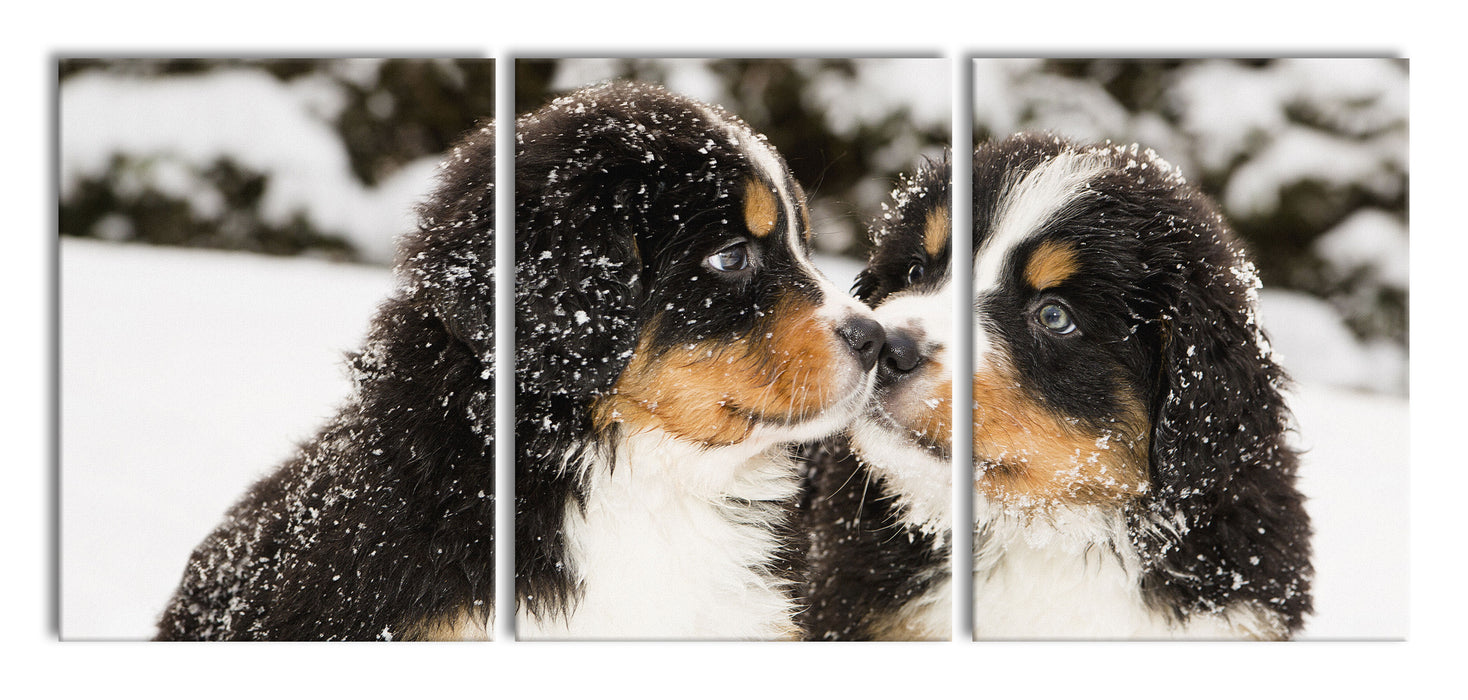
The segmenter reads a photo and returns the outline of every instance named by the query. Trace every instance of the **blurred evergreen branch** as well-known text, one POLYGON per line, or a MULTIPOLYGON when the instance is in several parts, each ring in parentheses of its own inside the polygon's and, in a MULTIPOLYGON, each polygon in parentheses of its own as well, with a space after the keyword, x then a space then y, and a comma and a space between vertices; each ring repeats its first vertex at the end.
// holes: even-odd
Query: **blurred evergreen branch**
MULTIPOLYGON (((223 69, 257 69, 284 83, 308 79, 322 80, 336 89, 343 103, 331 121, 349 158, 352 173, 361 184, 372 187, 410 161, 440 153, 479 122, 492 118, 494 105, 494 61, 479 59, 394 59, 361 61, 341 59, 69 59, 60 60, 57 72, 62 83, 84 73, 97 71, 132 77, 198 76, 223 69)), ((259 213, 260 194, 269 185, 267 173, 253 172, 226 158, 207 165, 184 163, 200 181, 213 187, 226 205, 216 217, 191 210, 187 202, 154 188, 136 192, 116 186, 120 180, 150 165, 129 154, 116 154, 105 177, 86 179, 73 196, 60 203, 61 235, 100 236, 158 244, 236 249, 286 255, 310 252, 353 261, 360 256, 343 232, 321 231, 302 213, 284 224, 270 224, 259 213)))

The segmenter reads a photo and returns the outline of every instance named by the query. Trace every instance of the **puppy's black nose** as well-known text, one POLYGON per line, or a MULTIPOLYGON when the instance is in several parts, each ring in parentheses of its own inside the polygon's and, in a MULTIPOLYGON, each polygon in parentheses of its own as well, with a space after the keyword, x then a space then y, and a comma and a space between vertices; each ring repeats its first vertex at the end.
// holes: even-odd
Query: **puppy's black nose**
POLYGON ((880 356, 878 371, 878 385, 885 385, 893 383, 916 368, 922 359, 917 342, 911 335, 900 331, 895 331, 888 335, 880 356))
POLYGON ((882 326, 874 319, 854 316, 846 319, 837 331, 858 356, 864 372, 870 370, 876 363, 886 340, 886 333, 882 326))

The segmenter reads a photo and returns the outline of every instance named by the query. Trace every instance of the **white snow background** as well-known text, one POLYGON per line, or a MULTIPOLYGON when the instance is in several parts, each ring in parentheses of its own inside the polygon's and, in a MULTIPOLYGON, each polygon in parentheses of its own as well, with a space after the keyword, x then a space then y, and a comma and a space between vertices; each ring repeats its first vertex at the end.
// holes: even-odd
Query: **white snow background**
MULTIPOLYGON (((66 239, 60 243, 60 367, 61 631, 63 639, 136 639, 148 637, 192 550, 244 490, 310 437, 348 392, 341 354, 357 348, 374 309, 392 287, 387 269, 319 261, 66 239)), ((1299 382, 1291 404, 1299 423, 1294 443, 1306 450, 1301 481, 1315 525, 1316 614, 1305 627, 1307 638, 1403 638, 1407 630, 1408 400, 1399 396, 1349 388, 1382 386, 1382 375, 1406 374, 1403 357, 1358 344, 1328 305, 1303 295, 1264 290, 1262 316, 1284 364, 1299 382)), ((413 165, 379 188, 363 189, 347 173, 345 154, 319 122, 334 104, 329 90, 283 86, 245 73, 121 85, 107 81, 69 81, 60 92, 61 193, 82 173, 95 173, 114 149, 166 154, 186 162, 206 162, 223 153, 295 186, 272 186, 267 209, 283 217, 299 208, 341 227, 374 260, 388 257, 392 236, 410 228, 412 207, 430 187, 430 164, 413 165)), ((1392 239, 1366 221, 1340 246, 1354 252, 1392 239)), ((191 192, 185 169, 161 168, 159 185, 181 194, 191 192)), ((821 260, 838 284, 847 286, 856 268, 849 260, 821 260)), ((203 196, 193 206, 212 206, 203 196)))

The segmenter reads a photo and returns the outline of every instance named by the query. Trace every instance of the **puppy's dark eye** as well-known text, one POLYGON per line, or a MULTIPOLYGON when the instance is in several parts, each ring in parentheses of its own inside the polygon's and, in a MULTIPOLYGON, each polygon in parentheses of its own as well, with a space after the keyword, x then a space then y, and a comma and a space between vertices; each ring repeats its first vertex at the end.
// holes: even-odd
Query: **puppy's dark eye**
POLYGON ((906 282, 911 285, 921 279, 925 271, 923 263, 919 261, 913 262, 907 271, 906 282))
POLYGON ((723 272, 734 272, 744 270, 750 267, 751 263, 749 255, 748 244, 744 242, 739 242, 724 248, 707 258, 705 262, 715 270, 723 272))
POLYGON ((1054 303, 1047 303, 1039 308, 1036 314, 1037 319, 1044 327, 1053 332, 1062 335, 1068 334, 1076 330, 1076 326, 1067 310, 1061 305, 1054 303))

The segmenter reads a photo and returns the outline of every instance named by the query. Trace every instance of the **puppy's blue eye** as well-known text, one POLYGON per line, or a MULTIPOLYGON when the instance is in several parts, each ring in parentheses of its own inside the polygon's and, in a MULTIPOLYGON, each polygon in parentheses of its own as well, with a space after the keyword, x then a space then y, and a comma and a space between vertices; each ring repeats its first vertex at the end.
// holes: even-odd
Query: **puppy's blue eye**
POLYGON ((1050 303, 1041 307, 1037 312, 1037 319, 1043 326, 1051 331, 1061 335, 1068 334, 1076 330, 1076 326, 1066 309, 1058 304, 1050 303))
POLYGON ((740 242, 725 248, 707 258, 706 263, 715 270, 723 272, 732 272, 744 270, 750 267, 748 243, 740 242))
POLYGON ((914 262, 909 268, 907 272, 907 276, 906 280, 908 284, 912 284, 921 279, 925 271, 925 268, 921 262, 914 262))

